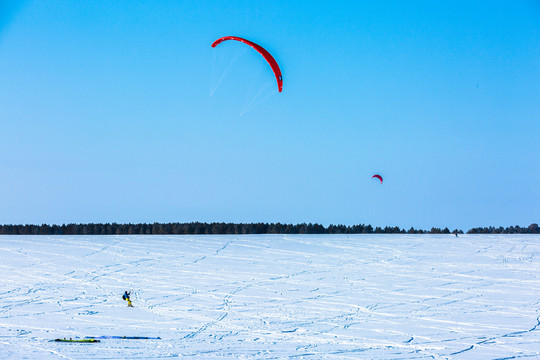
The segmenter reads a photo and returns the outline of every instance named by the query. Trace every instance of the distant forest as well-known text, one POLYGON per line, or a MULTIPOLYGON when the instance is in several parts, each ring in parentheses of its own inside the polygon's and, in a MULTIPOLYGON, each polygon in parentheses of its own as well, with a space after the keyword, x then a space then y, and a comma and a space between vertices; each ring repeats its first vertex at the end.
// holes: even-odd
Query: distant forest
MULTIPOLYGON (((429 230, 411 228, 407 230, 396 227, 373 227, 369 225, 355 225, 351 226, 341 225, 330 225, 326 227, 320 224, 304 223, 300 224, 262 223, 210 223, 192 222, 187 223, 120 224, 114 223, 47 225, 0 225, 0 235, 115 235, 128 234, 161 235, 176 234, 180 235, 219 234, 330 234, 449 234, 463 234, 462 230, 455 229, 451 231, 447 228, 442 229, 433 227, 429 230)), ((513 226, 505 228, 501 227, 481 227, 470 229, 467 234, 540 234, 539 224, 532 224, 527 227, 513 226)))

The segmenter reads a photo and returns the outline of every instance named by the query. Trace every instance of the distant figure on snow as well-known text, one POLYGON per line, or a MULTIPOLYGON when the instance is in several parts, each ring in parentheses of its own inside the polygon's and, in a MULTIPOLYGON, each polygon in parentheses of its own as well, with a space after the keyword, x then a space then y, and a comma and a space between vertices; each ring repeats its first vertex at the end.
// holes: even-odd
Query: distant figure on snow
POLYGON ((132 303, 130 299, 130 292, 126 291, 125 292, 122 298, 127 301, 128 305, 126 306, 130 307, 133 307, 132 303))
POLYGON ((456 231, 455 236, 458 237, 458 233, 456 231))

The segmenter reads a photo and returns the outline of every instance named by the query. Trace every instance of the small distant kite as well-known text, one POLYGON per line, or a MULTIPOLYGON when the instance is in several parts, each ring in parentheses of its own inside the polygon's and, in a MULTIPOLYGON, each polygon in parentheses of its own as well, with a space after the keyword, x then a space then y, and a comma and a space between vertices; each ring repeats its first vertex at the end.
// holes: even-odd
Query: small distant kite
POLYGON ((376 174, 372 176, 372 179, 375 178, 379 179, 381 184, 383 183, 383 179, 380 175, 376 174))
POLYGON ((277 62, 269 52, 265 49, 259 45, 253 42, 243 38, 234 36, 226 36, 215 40, 211 47, 215 47, 224 41, 231 40, 238 41, 250 46, 254 49, 260 54, 261 54, 268 63, 272 69, 276 78, 279 93, 282 92, 283 82, 282 74, 277 62))

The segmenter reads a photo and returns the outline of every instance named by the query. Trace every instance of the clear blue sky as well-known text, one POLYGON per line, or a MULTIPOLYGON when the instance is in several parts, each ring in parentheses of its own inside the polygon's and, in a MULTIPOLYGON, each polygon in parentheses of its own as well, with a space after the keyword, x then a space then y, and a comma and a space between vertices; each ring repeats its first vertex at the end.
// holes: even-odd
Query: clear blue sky
POLYGON ((528 224, 540 221, 540 1, 508 1, 232 1, 1 1, 0 6, 0 223, 139 222, 185 222, 196 221, 370 224, 377 226, 469 228, 475 226, 528 224), (278 93, 272 73, 258 54, 242 44, 224 43, 215 49, 210 46, 215 39, 227 35, 243 36, 267 48, 281 65, 284 81, 283 93, 278 93), (383 186, 370 178, 375 172, 385 177, 383 186), (256 99, 246 113, 243 103, 256 99))

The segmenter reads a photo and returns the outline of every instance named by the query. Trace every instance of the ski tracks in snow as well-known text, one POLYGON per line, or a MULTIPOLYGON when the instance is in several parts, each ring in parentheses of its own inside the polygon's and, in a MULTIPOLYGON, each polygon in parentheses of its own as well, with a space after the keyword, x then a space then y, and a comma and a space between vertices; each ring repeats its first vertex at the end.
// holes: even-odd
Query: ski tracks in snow
POLYGON ((540 250, 539 236, 508 236, 380 235, 266 235, 262 236, 124 236, 4 237, 0 249, 0 356, 16 358, 101 358, 103 350, 113 358, 159 358, 178 357, 216 359, 268 359, 305 358, 348 359, 363 358, 384 359, 453 358, 498 359, 540 357, 537 342, 540 325, 540 263, 536 255, 540 250), (58 337, 82 337, 91 335, 160 336, 161 341, 109 340, 86 346, 50 343, 46 340, 58 337), (124 290, 132 290, 135 308, 128 308, 120 297, 124 290))

